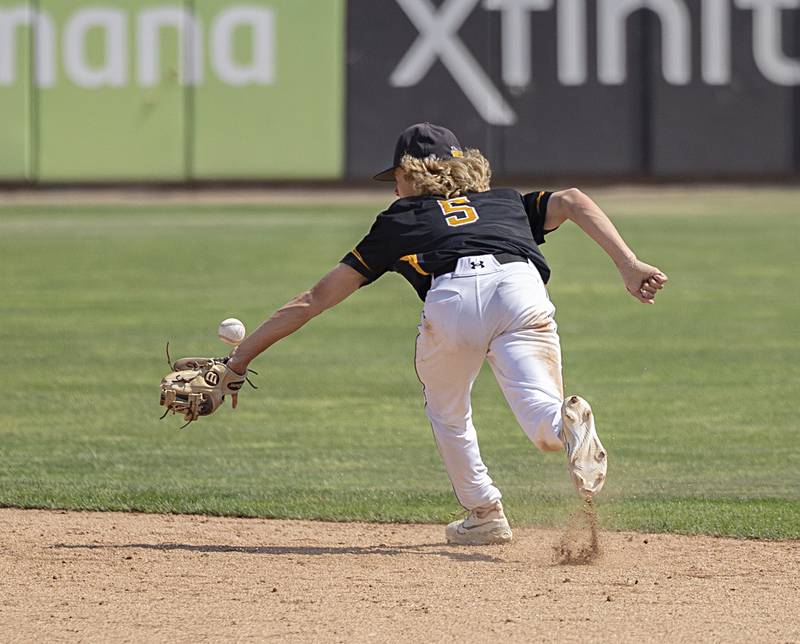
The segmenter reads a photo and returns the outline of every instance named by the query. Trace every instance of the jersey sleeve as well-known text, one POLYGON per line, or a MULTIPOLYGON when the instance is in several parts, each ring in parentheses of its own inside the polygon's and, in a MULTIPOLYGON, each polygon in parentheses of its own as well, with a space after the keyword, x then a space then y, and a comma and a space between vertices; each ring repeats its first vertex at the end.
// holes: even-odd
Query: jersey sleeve
POLYGON ((341 262, 361 273, 370 283, 376 280, 389 270, 397 259, 396 239, 392 232, 391 222, 379 215, 369 232, 354 248, 342 258, 341 262))
POLYGON ((545 243, 545 235, 550 231, 544 230, 544 224, 547 210, 547 206, 552 192, 544 191, 536 191, 522 195, 522 199, 528 218, 534 241, 539 245, 545 243))

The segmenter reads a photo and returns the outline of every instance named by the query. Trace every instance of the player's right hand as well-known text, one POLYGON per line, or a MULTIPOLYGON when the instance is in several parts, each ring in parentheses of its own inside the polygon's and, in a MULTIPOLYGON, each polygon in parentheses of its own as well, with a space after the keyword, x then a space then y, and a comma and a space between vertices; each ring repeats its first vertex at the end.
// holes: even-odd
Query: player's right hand
POLYGON ((627 290, 633 297, 645 304, 653 304, 657 292, 662 289, 668 280, 668 276, 656 267, 645 263, 637 259, 628 264, 624 265, 619 269, 627 290))

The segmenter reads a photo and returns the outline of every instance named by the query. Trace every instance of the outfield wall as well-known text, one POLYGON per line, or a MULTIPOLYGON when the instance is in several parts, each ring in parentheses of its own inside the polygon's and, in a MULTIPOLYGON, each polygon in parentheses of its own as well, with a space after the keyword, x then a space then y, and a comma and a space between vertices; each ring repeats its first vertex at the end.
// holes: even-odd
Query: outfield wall
POLYGON ((516 176, 679 177, 787 177, 800 175, 800 0, 252 0, 139 0, 0 0, 0 180, 16 182, 318 179, 363 178, 387 164, 398 131, 411 122, 429 120, 449 124, 466 144, 479 147, 490 157, 497 173, 516 176))
POLYGON ((161 0, 44 0, 26 3, 15 0, 0 0, 0 116, 4 123, 0 136, 0 175, 7 180, 65 181, 74 180, 113 180, 178 181, 186 179, 339 178, 344 169, 344 0, 271 0, 267 1, 197 0, 180 3, 161 0))

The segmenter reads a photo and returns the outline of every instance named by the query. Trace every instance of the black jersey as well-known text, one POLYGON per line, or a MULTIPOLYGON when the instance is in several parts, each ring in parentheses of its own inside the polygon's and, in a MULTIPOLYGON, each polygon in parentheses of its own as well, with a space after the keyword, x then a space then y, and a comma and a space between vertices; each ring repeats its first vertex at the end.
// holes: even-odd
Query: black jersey
POLYGON ((388 209, 378 215, 369 233, 341 261, 358 271, 372 283, 387 271, 398 272, 408 280, 424 301, 433 276, 452 270, 455 260, 464 256, 507 253, 532 260, 546 284, 551 272, 537 245, 544 243, 544 221, 550 192, 541 191, 522 195, 513 189, 494 189, 449 199, 431 195, 409 197, 396 200, 388 209))

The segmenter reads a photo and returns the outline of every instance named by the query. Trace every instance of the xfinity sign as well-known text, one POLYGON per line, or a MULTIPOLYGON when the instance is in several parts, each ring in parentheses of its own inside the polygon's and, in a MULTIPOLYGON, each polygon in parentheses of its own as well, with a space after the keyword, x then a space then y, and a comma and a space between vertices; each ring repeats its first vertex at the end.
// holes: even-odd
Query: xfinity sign
POLYGON ((48 88, 58 84, 57 61, 60 54, 67 80, 83 88, 122 87, 134 83, 146 88, 160 84, 162 67, 161 34, 170 29, 179 36, 179 60, 174 61, 180 71, 178 80, 185 85, 201 85, 205 78, 204 52, 207 47, 212 71, 220 81, 230 86, 269 85, 275 82, 275 28, 273 12, 269 9, 251 6, 232 6, 222 10, 207 25, 182 5, 169 5, 133 11, 98 6, 77 10, 68 18, 61 33, 57 33, 53 19, 48 12, 22 5, 0 10, 0 87, 16 83, 17 36, 21 28, 28 27, 32 31, 34 83, 39 87, 48 88), (249 30, 252 43, 250 60, 240 61, 234 57, 234 40, 249 30), (87 40, 90 33, 95 31, 102 35, 103 53, 99 60, 90 61, 87 51, 87 40), (134 66, 130 66, 132 47, 135 51, 134 66), (134 39, 129 39, 132 26, 134 39))
MULTIPOLYGON (((531 63, 536 54, 531 41, 531 13, 547 11, 556 11, 557 77, 563 86, 578 86, 586 83, 590 73, 588 60, 587 0, 446 0, 437 7, 429 0, 395 0, 418 31, 418 35, 390 75, 389 83, 395 87, 412 87, 423 79, 437 60, 441 62, 481 116, 489 123, 496 125, 514 125, 517 116, 504 97, 471 53, 469 45, 459 37, 459 29, 477 7, 500 14, 502 82, 510 88, 523 88, 531 84, 531 63)), ((701 7, 701 47, 699 52, 702 82, 711 85, 728 85, 731 81, 731 12, 735 8, 752 12, 752 49, 755 62, 762 75, 772 83, 785 86, 800 85, 800 61, 785 56, 782 40, 782 26, 785 10, 800 9, 800 0, 699 0, 701 7)), ((597 9, 596 79, 603 85, 622 85, 627 79, 627 20, 636 10, 649 9, 657 16, 661 31, 663 77, 667 83, 678 86, 688 84, 692 79, 691 17, 684 0, 595 0, 597 9)))

